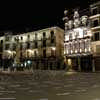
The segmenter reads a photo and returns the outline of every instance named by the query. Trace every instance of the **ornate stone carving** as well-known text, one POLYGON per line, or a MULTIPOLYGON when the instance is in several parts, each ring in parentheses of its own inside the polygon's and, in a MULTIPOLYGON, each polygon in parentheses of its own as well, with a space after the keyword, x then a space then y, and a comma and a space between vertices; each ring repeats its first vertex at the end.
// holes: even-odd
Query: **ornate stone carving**
POLYGON ((70 29, 73 27, 73 21, 72 20, 68 21, 69 30, 70 29))
POLYGON ((82 16, 81 19, 82 25, 86 26, 88 18, 87 16, 82 16))

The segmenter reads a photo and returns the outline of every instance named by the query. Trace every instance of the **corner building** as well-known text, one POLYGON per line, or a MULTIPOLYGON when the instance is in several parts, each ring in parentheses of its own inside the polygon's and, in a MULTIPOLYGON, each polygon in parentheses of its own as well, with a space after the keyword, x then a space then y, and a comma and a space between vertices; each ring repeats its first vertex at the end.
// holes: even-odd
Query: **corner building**
MULTIPOLYGON (((98 2, 89 6, 88 14, 82 15, 81 17, 80 15, 78 11, 79 10, 75 10, 72 19, 69 19, 67 13, 68 13, 66 9, 64 12, 64 17, 63 19, 65 23, 65 32, 64 37, 65 35, 64 44, 64 52, 65 62, 68 68, 71 69, 69 68, 79 71, 96 71, 100 70, 100 2, 98 2)), ((84 14, 84 12, 82 13, 84 14)))
POLYGON ((53 70, 62 69, 63 61, 63 54, 64 46, 63 48, 64 41, 63 43, 64 34, 64 30, 58 27, 51 27, 49 28, 48 28, 32 32, 25 33, 21 34, 22 33, 15 35, 12 33, 5 33, 5 35, 0 38, 1 43, 2 47, 1 52, 2 61, 1 65, 4 69, 9 68, 16 68, 20 70, 22 68, 42 69, 45 70, 49 69, 53 70))

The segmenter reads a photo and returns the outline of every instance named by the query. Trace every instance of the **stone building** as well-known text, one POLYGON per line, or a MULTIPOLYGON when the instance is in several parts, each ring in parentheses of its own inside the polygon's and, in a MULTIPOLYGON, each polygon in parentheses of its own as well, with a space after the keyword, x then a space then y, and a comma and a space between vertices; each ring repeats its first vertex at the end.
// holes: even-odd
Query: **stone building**
POLYGON ((94 71, 100 69, 100 37, 100 2, 97 3, 89 6, 90 10, 90 12, 88 9, 88 14, 81 16, 80 15, 76 9, 74 12, 74 14, 72 19, 68 19, 67 12, 67 10, 64 11, 64 15, 65 15, 63 19, 65 23, 65 32, 64 47, 65 63, 66 63, 68 68, 71 69, 82 71, 94 71))
POLYGON ((95 67, 96 72, 98 70, 100 70, 100 1, 94 4, 90 5, 90 15, 92 16, 89 17, 91 25, 89 26, 91 26, 92 36, 91 43, 92 49, 93 61, 94 59, 93 63, 95 67))
POLYGON ((17 69, 26 68, 41 69, 45 70, 46 69, 54 69, 52 70, 62 69, 63 67, 63 52, 64 48, 63 46, 64 34, 64 30, 58 27, 51 27, 49 28, 48 28, 36 31, 24 33, 23 34, 19 33, 20 34, 14 35, 14 34, 10 32, 11 33, 5 33, 5 35, 0 37, 0 43, 1 41, 0 50, 1 54, 0 56, 2 59, 1 67, 6 68, 11 67, 9 68, 13 68, 17 67, 17 69))

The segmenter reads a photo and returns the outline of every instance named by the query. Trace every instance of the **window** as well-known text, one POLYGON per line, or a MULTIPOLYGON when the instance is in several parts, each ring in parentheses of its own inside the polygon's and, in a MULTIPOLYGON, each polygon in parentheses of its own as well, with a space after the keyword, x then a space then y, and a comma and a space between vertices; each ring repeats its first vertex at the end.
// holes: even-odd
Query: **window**
POLYGON ((94 34, 95 41, 96 41, 100 40, 99 37, 99 32, 98 32, 94 34))
POLYGON ((30 35, 26 36, 29 38, 27 39, 30 39, 30 35))
POLYGON ((43 40, 43 47, 46 47, 46 40, 43 40))
POLYGON ((16 45, 17 44, 13 43, 12 48, 15 52, 16 49, 16 45))
POLYGON ((99 12, 97 10, 99 9, 96 8, 94 9, 93 10, 92 14, 95 15, 99 12))
POLYGON ((10 46, 10 44, 6 44, 5 46, 5 50, 8 50, 10 46))
POLYGON ((99 25, 98 20, 94 20, 93 25, 93 27, 95 27, 99 25))
POLYGON ((8 36, 5 38, 5 41, 9 41, 10 40, 8 36))
POLYGON ((46 57, 46 49, 44 49, 43 52, 43 57, 46 57))
POLYGON ((46 33, 44 31, 43 33, 43 38, 47 37, 46 36, 46 33))
POLYGON ((36 41, 35 43, 35 48, 39 47, 38 46, 38 43, 36 41))
POLYGON ((54 37, 54 31, 51 31, 51 38, 54 37))
POLYGON ((21 40, 23 40, 23 37, 21 37, 21 40))
POLYGON ((34 55, 36 58, 37 54, 37 53, 38 52, 34 51, 34 55))
POLYGON ((1 40, 1 44, 3 44, 3 40, 1 40))
POLYGON ((51 39, 51 43, 54 43, 54 39, 51 39))
POLYGON ((30 47, 30 43, 27 43, 27 49, 31 48, 30 47))

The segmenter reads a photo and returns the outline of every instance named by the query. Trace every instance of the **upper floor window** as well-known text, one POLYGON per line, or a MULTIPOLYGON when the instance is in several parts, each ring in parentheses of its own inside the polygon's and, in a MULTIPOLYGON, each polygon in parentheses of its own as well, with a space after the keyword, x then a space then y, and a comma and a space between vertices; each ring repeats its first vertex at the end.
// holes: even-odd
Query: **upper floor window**
POLYGON ((54 37, 54 31, 51 31, 51 38, 54 37))
POLYGON ((44 31, 43 33, 43 38, 47 37, 46 36, 46 33, 44 31))
POLYGON ((5 50, 8 50, 10 46, 10 44, 6 44, 5 46, 5 50))
POLYGON ((3 44, 3 40, 1 40, 1 44, 3 44))
POLYGON ((27 38, 30 39, 30 35, 28 35, 27 38))
POLYGON ((5 39, 5 41, 9 41, 10 40, 8 35, 5 39))
POLYGON ((43 57, 46 57, 46 49, 44 49, 43 52, 43 57))
POLYGON ((16 44, 14 43, 13 42, 12 49, 13 50, 15 51, 16 49, 16 44))
POLYGON ((21 35, 21 40, 23 40, 23 37, 21 35))
POLYGON ((30 43, 27 43, 27 49, 31 48, 30 47, 30 43))
POLYGON ((43 40, 43 47, 46 47, 46 40, 43 40))
POLYGON ((94 40, 96 41, 100 40, 99 36, 99 32, 98 32, 94 34, 94 40))
POLYGON ((98 9, 96 7, 94 10, 93 8, 92 14, 95 15, 98 13, 98 9))
POLYGON ((98 20, 94 20, 93 23, 93 27, 95 27, 99 25, 98 20))
POLYGON ((35 48, 39 47, 38 46, 38 43, 36 41, 35 43, 35 48))
POLYGON ((54 39, 51 39, 51 43, 54 43, 54 39))

